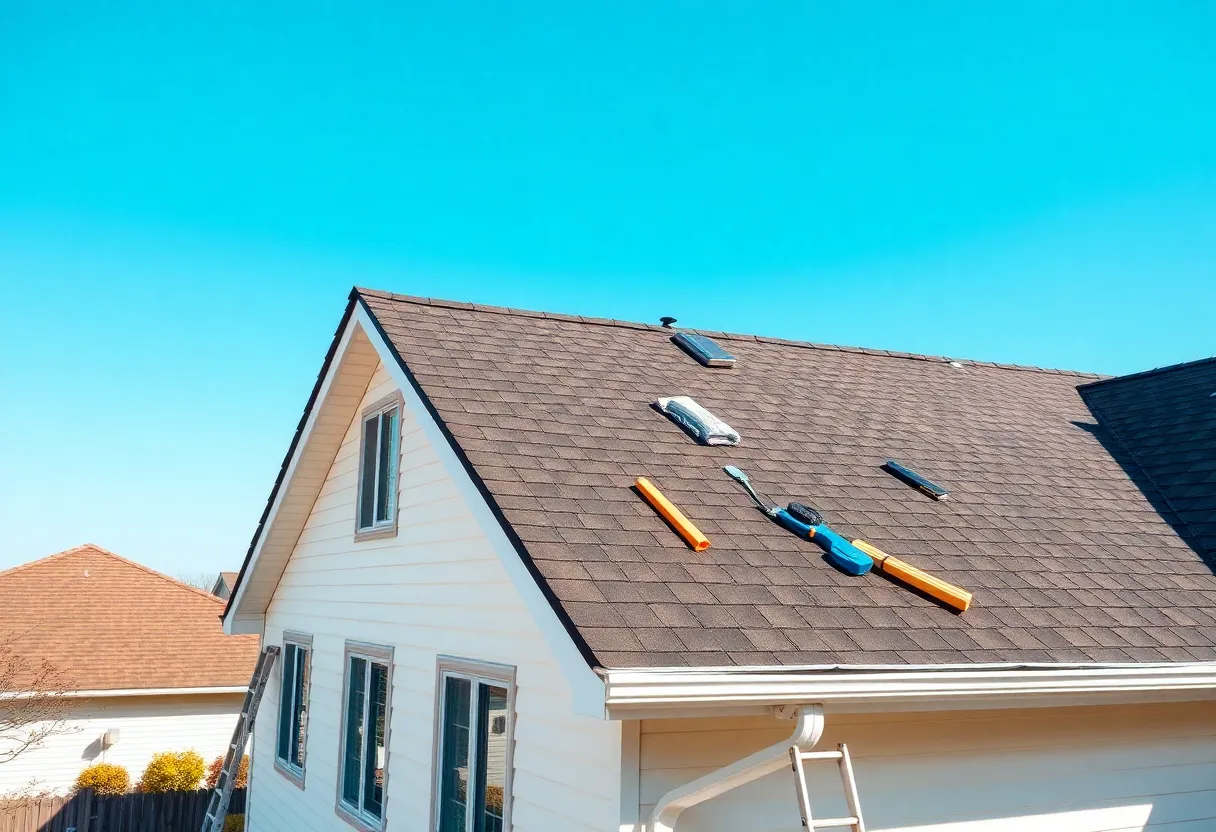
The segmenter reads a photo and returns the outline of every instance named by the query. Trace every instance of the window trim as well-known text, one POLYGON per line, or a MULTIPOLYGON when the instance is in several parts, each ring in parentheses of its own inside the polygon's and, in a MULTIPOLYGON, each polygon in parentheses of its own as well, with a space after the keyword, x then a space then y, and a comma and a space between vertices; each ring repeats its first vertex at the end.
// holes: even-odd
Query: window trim
MULTIPOLYGON (((450 677, 466 678, 475 683, 486 683, 504 686, 508 690, 507 723, 506 727, 508 738, 506 753, 503 806, 503 828, 509 832, 512 828, 512 819, 515 739, 514 730, 516 724, 517 668, 514 666, 441 654, 437 655, 433 729, 431 803, 429 831, 438 832, 442 777, 442 733, 445 705, 445 680, 450 677)), ((474 722, 470 727, 471 744, 478 733, 474 722)), ((471 770, 475 761, 471 753, 471 770)))
POLYGON ((403 398, 399 390, 380 399, 363 409, 360 418, 359 441, 357 451, 357 488, 355 508, 355 540, 360 541, 394 537, 398 534, 398 526, 400 487, 400 468, 402 421, 404 410, 403 398), (375 523, 373 507, 373 524, 366 527, 361 526, 361 516, 364 492, 364 451, 368 421, 393 408, 397 409, 397 446, 396 473, 391 498, 390 519, 375 523))
POLYGON ((307 741, 310 722, 307 716, 309 701, 311 694, 311 676, 315 654, 312 635, 291 631, 284 631, 282 635, 282 657, 279 678, 279 709, 276 715, 275 747, 273 756, 274 768, 287 779, 303 790, 305 787, 307 756, 307 741), (286 760, 281 759, 278 754, 282 715, 281 709, 282 705, 283 687, 287 666, 287 644, 292 644, 307 651, 306 670, 306 692, 304 734, 302 738, 302 748, 304 763, 298 767, 286 760))
POLYGON ((340 704, 342 712, 339 724, 337 776, 335 795, 335 813, 344 821, 361 832, 381 832, 387 828, 389 797, 390 743, 391 739, 394 662, 394 647, 346 640, 343 655, 343 683, 340 704), (378 820, 368 816, 360 810, 353 809, 343 801, 343 780, 345 761, 344 753, 347 725, 351 657, 387 665, 384 748, 385 752, 382 815, 378 820))

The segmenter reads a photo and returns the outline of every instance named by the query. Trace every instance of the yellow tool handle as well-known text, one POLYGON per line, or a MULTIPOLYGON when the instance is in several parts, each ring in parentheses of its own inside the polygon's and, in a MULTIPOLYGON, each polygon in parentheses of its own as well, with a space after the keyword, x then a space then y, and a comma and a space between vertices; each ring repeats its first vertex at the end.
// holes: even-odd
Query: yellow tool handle
POLYGON ((918 568, 885 553, 863 540, 854 540, 853 545, 872 557, 878 567, 885 573, 924 592, 948 605, 961 611, 965 611, 969 608, 973 595, 966 590, 942 580, 918 568))
POLYGON ((696 551, 702 551, 710 546, 710 541, 698 528, 645 477, 638 477, 634 485, 645 500, 662 516, 668 521, 682 538, 696 551))

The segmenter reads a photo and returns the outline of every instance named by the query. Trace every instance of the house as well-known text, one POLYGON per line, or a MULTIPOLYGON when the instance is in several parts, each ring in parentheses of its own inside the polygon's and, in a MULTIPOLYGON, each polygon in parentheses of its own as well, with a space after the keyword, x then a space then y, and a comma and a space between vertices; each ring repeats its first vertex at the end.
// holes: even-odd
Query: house
MULTIPOLYGON (((70 788, 82 769, 100 760, 125 766, 135 782, 155 752, 193 748, 209 761, 226 750, 258 652, 257 637, 224 635, 219 622, 224 603, 212 596, 89 543, 0 573, 0 650, 6 659, 16 656, 28 667, 47 662, 59 673, 67 688, 68 707, 62 725, 38 745, 0 765, 0 795, 25 789, 62 792, 70 788)), ((17 736, 0 736, 0 755, 17 736)), ((3 698, 21 698, 22 690, 4 690, 3 698)))
MULTIPOLYGON (((704 367, 672 342, 671 328, 407 297, 354 289, 225 610, 225 631, 254 634, 285 652, 255 725, 250 830, 671 830, 703 832, 801 829, 788 748, 849 749, 867 829, 925 832, 1195 830, 1216 828, 1216 582, 1209 524, 1216 511, 1216 363, 1202 362, 1121 378, 704 332, 738 360, 732 368, 704 367), (721 468, 739 465, 773 498, 815 503, 833 526, 974 592, 973 606, 961 615, 874 573, 855 578, 830 568, 815 545, 768 520, 721 468), (700 446, 651 406, 660 396, 689 395, 743 435, 738 446, 700 446), (645 475, 710 538, 711 547, 695 552, 630 488, 645 475), (893 458, 949 489, 949 499, 933 500, 882 470, 893 458)), ((841 780, 831 763, 807 762, 815 818, 847 815, 841 780)))
POLYGON ((221 571, 217 576, 216 580, 211 589, 211 593, 222 600, 226 600, 230 597, 231 591, 235 584, 238 572, 228 571, 221 571))

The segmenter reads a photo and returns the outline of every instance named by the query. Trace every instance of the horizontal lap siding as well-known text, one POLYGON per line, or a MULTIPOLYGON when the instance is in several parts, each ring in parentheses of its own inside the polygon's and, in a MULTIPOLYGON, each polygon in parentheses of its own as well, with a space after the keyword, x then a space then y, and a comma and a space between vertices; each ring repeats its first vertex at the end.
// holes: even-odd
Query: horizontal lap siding
MULTIPOLYGON (((395 652, 389 749, 387 814, 391 831, 426 830, 430 814, 436 655, 447 654, 517 666, 518 696, 515 732, 514 829, 525 832, 615 829, 619 818, 619 730, 617 724, 573 715, 568 685, 543 636, 438 455, 406 408, 402 418, 399 531, 397 537, 354 543, 360 419, 353 420, 267 612, 266 643, 278 644, 285 629, 313 635, 314 651, 304 791, 288 781, 273 768, 279 681, 276 675, 266 693, 256 731, 255 761, 250 810, 251 832, 278 830, 350 830, 335 813, 344 642, 348 639, 392 646, 395 652)), ((393 393, 395 388, 384 368, 378 368, 358 410, 393 393)))
POLYGON ((38 747, 23 753, 13 760, 0 765, 0 795, 33 785, 36 791, 64 792, 71 788, 82 768, 103 760, 100 745, 100 736, 109 729, 119 729, 119 741, 104 753, 104 761, 126 767, 133 783, 140 777, 153 754, 166 751, 181 751, 193 748, 209 762, 223 753, 232 734, 244 694, 132 697, 98 697, 83 701, 72 710, 62 731, 54 734, 38 747))
MULTIPOLYGON (((1120 832, 1145 829, 1182 830, 1216 829, 1216 702, 1022 710, 830 716, 819 749, 847 741, 852 755, 867 827, 872 832, 1120 832)), ((643 721, 641 740, 641 799, 646 813, 666 791, 789 736, 793 723, 757 718, 643 721)), ((685 812, 679 832, 793 832, 800 829, 791 773, 786 769, 685 812)), ((816 762, 811 770, 812 802, 819 817, 847 815, 835 764, 816 762)))

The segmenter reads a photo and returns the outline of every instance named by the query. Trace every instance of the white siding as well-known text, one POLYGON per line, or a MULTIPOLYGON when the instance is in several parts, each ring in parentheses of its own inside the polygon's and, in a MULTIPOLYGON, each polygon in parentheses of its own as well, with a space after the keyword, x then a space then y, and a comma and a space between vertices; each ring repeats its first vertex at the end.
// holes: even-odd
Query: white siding
POLYGON ((120 732, 119 742, 104 753, 104 761, 127 767, 133 786, 155 752, 195 749, 208 763, 223 753, 232 733, 244 694, 220 694, 141 697, 94 698, 83 702, 73 711, 65 726, 66 731, 52 736, 41 745, 0 766, 0 794, 17 790, 36 782, 36 789, 61 792, 69 789, 82 769, 103 759, 99 739, 106 730, 116 727, 120 732))
MULTIPOLYGON (((1123 832, 1146 829, 1191 832, 1216 829, 1216 702, 1150 705, 908 714, 830 715, 819 749, 849 743, 868 830, 914 832, 1123 832)), ((643 721, 641 737, 640 799, 647 817, 652 804, 668 790, 789 736, 793 723, 758 717, 643 721)), ((685 812, 677 832, 793 832, 800 829, 791 773, 785 769, 685 812)), ((819 817, 847 815, 835 763, 817 763, 812 771, 813 803, 819 817)))
MULTIPOLYGON (((516 665, 518 683, 513 816, 515 830, 525 832, 617 829, 619 818, 619 724, 573 715, 569 686, 544 637, 438 455, 406 407, 402 415, 399 533, 393 538, 354 543, 359 414, 353 420, 266 613, 266 644, 278 644, 285 629, 313 635, 314 650, 304 791, 273 769, 278 684, 277 675, 267 692, 257 724, 250 820, 251 832, 351 829, 335 813, 344 642, 349 639, 394 647, 386 808, 389 830, 427 830, 430 812, 437 654, 516 665)), ((378 367, 358 410, 391 394, 395 388, 384 368, 378 367)))

